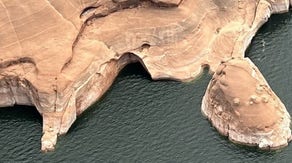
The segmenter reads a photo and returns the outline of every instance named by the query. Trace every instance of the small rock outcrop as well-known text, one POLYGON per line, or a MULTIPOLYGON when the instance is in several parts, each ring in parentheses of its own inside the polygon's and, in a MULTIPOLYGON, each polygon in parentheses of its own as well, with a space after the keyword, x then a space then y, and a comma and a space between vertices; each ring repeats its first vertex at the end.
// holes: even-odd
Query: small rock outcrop
POLYGON ((260 72, 250 60, 246 58, 238 58, 222 62, 216 71, 208 87, 202 102, 202 112, 211 122, 214 127, 222 134, 229 137, 228 138, 232 141, 237 143, 250 145, 265 149, 276 149, 287 145, 291 138, 290 122, 290 116, 282 102, 271 89, 260 72))

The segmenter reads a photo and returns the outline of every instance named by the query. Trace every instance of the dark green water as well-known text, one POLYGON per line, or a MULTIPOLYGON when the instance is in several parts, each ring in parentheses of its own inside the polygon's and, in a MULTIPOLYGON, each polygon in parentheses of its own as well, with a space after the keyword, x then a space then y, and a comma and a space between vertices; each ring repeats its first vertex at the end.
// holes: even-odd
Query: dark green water
MULTIPOLYGON (((40 153, 41 123, 41 118, 34 107, 19 106, 12 108, 0 109, 0 162, 121 162, 129 163, 134 162, 221 162, 292 162, 292 145, 276 152, 264 152, 256 149, 236 145, 219 135, 202 116, 200 110, 201 100, 207 85, 211 77, 206 72, 197 80, 190 83, 182 83, 171 81, 151 81, 150 77, 138 63, 127 67, 122 71, 112 87, 102 99, 80 116, 67 135, 59 138, 55 152, 44 154, 40 153)), ((262 72, 274 90, 286 105, 288 110, 292 115, 292 58, 292 12, 285 14, 273 16, 271 20, 261 28, 247 52, 247 56, 252 59, 262 72)))

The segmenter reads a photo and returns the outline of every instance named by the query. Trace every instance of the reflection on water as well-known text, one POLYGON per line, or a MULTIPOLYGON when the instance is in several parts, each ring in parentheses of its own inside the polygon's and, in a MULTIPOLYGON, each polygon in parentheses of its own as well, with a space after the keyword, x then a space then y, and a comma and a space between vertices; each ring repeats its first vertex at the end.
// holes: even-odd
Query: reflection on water
MULTIPOLYGON (((126 67, 119 76, 112 87, 102 99, 80 116, 67 135, 60 138, 55 152, 44 154, 40 153, 41 123, 41 118, 33 107, 19 106, 0 110, 0 144, 1 148, 0 155, 0 162, 11 161, 38 162, 58 162, 63 161, 82 162, 216 162, 244 162, 248 161, 281 162, 292 160, 292 149, 291 145, 282 150, 271 152, 264 152, 256 149, 230 143, 226 138, 219 135, 202 116, 200 110, 201 99, 211 77, 206 72, 198 79, 190 83, 182 83, 171 81, 152 81, 140 64, 134 64, 126 67)), ((292 13, 274 16, 258 33, 247 52, 247 56, 252 59, 262 72, 274 90, 282 99, 291 115, 292 112, 292 92, 292 53, 291 49, 292 39, 292 13)))

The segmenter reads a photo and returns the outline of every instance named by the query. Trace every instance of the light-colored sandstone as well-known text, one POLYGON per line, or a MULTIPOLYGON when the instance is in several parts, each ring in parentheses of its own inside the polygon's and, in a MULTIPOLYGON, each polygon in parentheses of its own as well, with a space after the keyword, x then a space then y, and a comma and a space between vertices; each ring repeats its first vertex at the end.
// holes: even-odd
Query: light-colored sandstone
POLYGON ((252 62, 248 59, 236 58, 238 59, 231 59, 221 64, 218 69, 220 69, 219 73, 215 73, 209 85, 202 102, 202 112, 211 122, 216 129, 222 134, 226 136, 231 140, 238 143, 261 147, 259 148, 275 149, 287 145, 291 138, 290 122, 290 116, 282 102, 280 100, 271 89, 260 72, 252 62), (259 87, 263 90, 259 93, 255 93, 259 87), (238 98, 242 101, 240 103, 236 102, 238 98))
MULTIPOLYGON (((75 120, 77 115, 81 113, 93 103, 100 98, 110 86, 120 70, 127 64, 133 62, 141 62, 150 74, 153 79, 162 79, 167 78, 182 81, 189 81, 195 79, 201 71, 203 66, 210 66, 210 71, 214 72, 221 61, 231 57, 244 57, 245 50, 258 29, 268 18, 273 13, 279 13, 288 11, 289 1, 285 0, 270 1, 266 0, 216 0, 210 1, 200 0, 74 0, 0 0, 0 99, 0 107, 11 106, 17 104, 34 105, 43 117, 43 126, 42 151, 48 151, 54 148, 58 134, 65 134, 75 120)), ((241 104, 242 98, 234 102, 241 104)))

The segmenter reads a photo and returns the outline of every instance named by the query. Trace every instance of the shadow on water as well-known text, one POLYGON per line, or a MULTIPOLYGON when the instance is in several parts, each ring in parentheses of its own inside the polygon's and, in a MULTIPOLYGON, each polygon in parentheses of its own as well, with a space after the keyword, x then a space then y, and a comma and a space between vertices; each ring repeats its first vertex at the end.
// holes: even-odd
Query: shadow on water
POLYGON ((28 121, 32 121, 41 124, 42 120, 42 118, 40 114, 38 112, 35 107, 29 106, 23 106, 17 105, 17 106, 6 108, 1 108, 0 111, 0 119, 3 120, 9 120, 14 119, 18 121, 22 121, 23 120, 28 121))
POLYGON ((93 110, 97 110, 95 111, 98 112, 102 111, 102 109, 106 109, 108 108, 95 109, 100 107, 98 106, 105 100, 108 98, 107 95, 112 92, 112 87, 116 85, 116 83, 123 82, 123 80, 130 78, 136 77, 137 78, 144 79, 144 80, 149 82, 153 82, 150 75, 149 74, 140 63, 134 63, 127 65, 124 69, 123 68, 119 74, 119 76, 123 76, 123 78, 122 79, 118 77, 116 79, 109 90, 96 102, 81 114, 75 122, 70 129, 68 133, 72 132, 70 131, 72 130, 81 123, 83 123, 82 118, 88 119, 89 118, 94 118, 92 112, 93 110))
MULTIPOLYGON (((197 80, 189 83, 184 83, 173 81, 152 81, 149 75, 140 64, 130 64, 119 75, 110 89, 103 97, 80 116, 73 125, 68 134, 59 139, 55 152, 44 154, 40 154, 41 118, 34 107, 18 106, 0 110, 0 145, 2 149, 0 153, 0 162, 113 162, 244 162, 287 162, 292 159, 292 149, 291 145, 281 150, 271 152, 259 150, 255 148, 233 144, 227 138, 220 135, 201 114, 200 109, 202 97, 211 78, 206 69, 197 80)), ((288 110, 292 114, 292 101, 290 102, 292 95, 292 88, 291 84, 292 78, 292 54, 290 46, 292 42, 292 13, 280 15, 274 15, 269 22, 262 27, 249 48, 246 54, 260 69, 274 90, 284 102, 288 110)))
MULTIPOLYGON (((106 109, 108 108, 95 109, 98 108, 103 102, 103 101, 109 99, 108 94, 112 93, 113 89, 115 89, 117 84, 121 83, 128 79, 135 79, 142 80, 148 84, 152 83, 163 84, 167 83, 176 84, 182 84, 181 82, 167 79, 157 80, 152 80, 151 76, 150 75, 144 68, 141 63, 133 63, 128 65, 123 69, 122 69, 117 78, 114 82, 111 88, 102 96, 100 100, 99 100, 89 108, 83 112, 72 126, 69 131, 69 133, 77 127, 81 123, 83 123, 83 118, 87 119, 92 118, 94 118, 92 112, 99 112, 103 110, 101 109, 106 109)), ((210 76, 208 73, 210 68, 206 67, 205 67, 201 73, 195 80, 185 83, 183 84, 185 85, 192 85, 196 83, 198 80, 200 83, 200 79, 205 78, 210 78, 210 76)), ((157 91, 162 91, 163 93, 163 89, 157 89, 157 91)), ((135 85, 141 83, 134 83, 135 85)))

